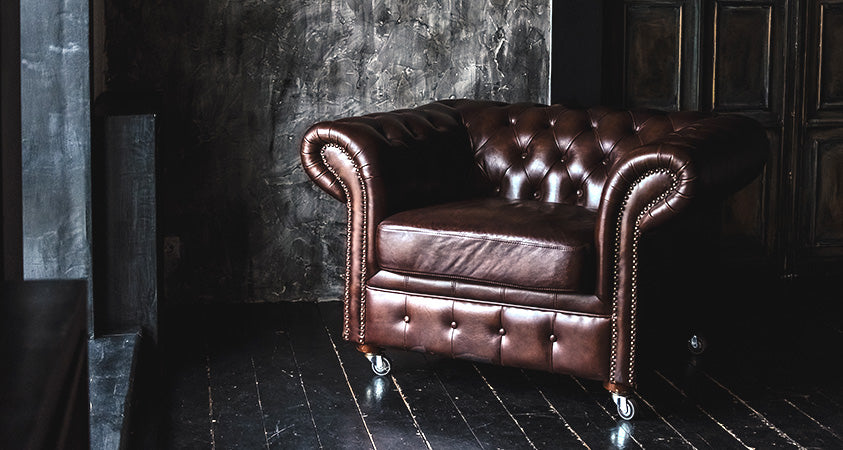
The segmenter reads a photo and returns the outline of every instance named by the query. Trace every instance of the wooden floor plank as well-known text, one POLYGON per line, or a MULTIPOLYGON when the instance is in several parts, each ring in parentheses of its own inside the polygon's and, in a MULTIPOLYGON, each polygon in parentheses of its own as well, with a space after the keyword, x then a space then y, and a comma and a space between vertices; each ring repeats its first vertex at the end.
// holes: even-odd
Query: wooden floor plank
POLYGON ((285 318, 284 328, 288 331, 305 390, 312 410, 318 436, 323 448, 373 448, 372 438, 355 399, 350 391, 348 382, 334 351, 333 346, 321 322, 317 306, 312 303, 295 303, 290 305, 289 313, 285 318))
POLYGON ((389 351, 393 364, 392 378, 395 384, 401 387, 401 391, 427 440, 433 449, 443 449, 458 448, 462 449, 481 448, 480 442, 471 429, 468 423, 433 370, 429 367, 425 356, 421 353, 398 351, 389 351))
MULTIPOLYGON (((782 392, 783 401, 790 407, 794 409, 800 414, 812 421, 816 426, 835 437, 836 439, 843 440, 843 405, 834 402, 824 395, 818 392, 814 389, 809 388, 797 391, 787 390, 782 392)), ((843 444, 838 446, 843 449, 843 444)))
POLYGON ((479 442, 485 448, 529 448, 533 447, 524 432, 513 419, 510 414, 497 399, 470 362, 454 360, 425 355, 431 368, 466 421, 479 442))
MULTIPOLYGON (((164 397, 163 405, 164 411, 160 432, 163 448, 212 448, 212 425, 209 413, 209 384, 207 370, 207 347, 204 342, 206 331, 193 328, 172 326, 172 333, 161 335, 161 343, 164 350, 162 357, 164 372, 164 385, 168 392, 164 397)), ((172 317, 162 314, 163 319, 172 319, 172 323, 185 323, 186 317, 180 315, 172 317)), ((196 315, 190 320, 197 320, 196 315)))
MULTIPOLYGON (((415 422, 408 422, 402 418, 400 422, 405 427, 417 427, 422 441, 410 440, 417 447, 425 445, 425 441, 433 448, 468 448, 479 445, 467 425, 460 417, 459 413, 429 367, 423 355, 416 353, 390 349, 386 353, 392 362, 392 371, 389 377, 373 377, 369 363, 353 348, 353 344, 340 340, 342 323, 342 304, 338 302, 320 303, 319 308, 326 326, 329 330, 348 368, 353 365, 362 367, 363 380, 370 379, 362 397, 383 396, 388 395, 391 406, 408 412, 410 420, 415 422), (398 404, 394 399, 396 392, 402 404, 398 404)), ((377 437, 379 433, 373 430, 373 435, 377 437)))
POLYGON ((737 373, 721 370, 715 375, 703 371, 704 376, 717 385, 728 392, 737 402, 749 409, 770 428, 776 430, 779 435, 801 446, 813 448, 843 448, 843 441, 833 433, 825 432, 816 419, 803 413, 784 398, 785 389, 782 381, 766 381, 753 377, 747 377, 737 373))
POLYGON ((424 448, 428 446, 424 433, 420 430, 397 387, 389 376, 381 377, 374 374, 370 363, 352 344, 334 341, 338 355, 347 375, 349 383, 356 396, 365 419, 377 448, 388 449, 413 449, 424 448))
POLYGON ((288 332, 283 328, 284 317, 290 314, 288 305, 272 308, 267 305, 254 305, 255 310, 249 317, 248 323, 254 324, 253 333, 258 341, 250 354, 254 367, 256 382, 256 387, 259 391, 265 426, 267 433, 266 440, 270 448, 319 448, 320 444, 308 400, 288 332))
MULTIPOLYGON (((503 368, 389 349, 393 364, 391 377, 375 378, 368 362, 350 344, 338 338, 342 312, 340 302, 324 304, 236 305, 185 311, 181 317, 163 315, 161 340, 167 411, 162 413, 161 448, 344 448, 529 448, 594 448, 788 448, 800 445, 811 448, 843 448, 843 421, 841 389, 830 380, 815 378, 814 373, 827 373, 829 361, 816 341, 839 347, 832 327, 790 333, 792 341, 775 347, 758 347, 754 340, 770 341, 776 330, 740 329, 714 342, 730 344, 711 348, 690 366, 675 355, 660 355, 646 366, 657 369, 639 373, 639 413, 632 422, 619 421, 614 407, 600 383, 533 371, 503 368)), ((773 329, 782 322, 770 322, 773 329)))
POLYGON ((534 384, 539 391, 565 419, 576 434, 592 449, 615 448, 641 448, 631 433, 633 431, 630 423, 613 419, 608 408, 612 406, 608 401, 597 403, 581 386, 574 378, 567 376, 534 371, 524 371, 525 376, 534 384))
POLYGON ((255 372, 251 355, 261 343, 251 334, 247 334, 240 323, 229 323, 230 328, 217 333, 211 333, 207 336, 208 356, 207 367, 211 390, 213 435, 215 446, 221 448, 246 448, 250 449, 267 448, 265 423, 255 381, 255 372))
POLYGON ((651 372, 646 372, 639 381, 638 393, 642 401, 648 404, 648 409, 653 410, 652 414, 663 420, 695 448, 702 449, 718 449, 743 447, 737 439, 723 428, 702 410, 698 408, 696 402, 682 394, 667 381, 651 372))
MULTIPOLYGON (((642 398, 635 398, 637 409, 634 419, 630 422, 631 428, 627 431, 638 444, 647 449, 669 449, 692 448, 691 443, 652 409, 648 403, 642 398)), ((590 396, 595 403, 604 404, 615 422, 621 420, 617 413, 617 408, 611 404, 611 395, 605 390, 600 382, 589 380, 576 380, 590 396)))
POLYGON ((565 420, 541 395, 534 385, 525 377, 523 372, 519 369, 481 364, 476 364, 475 367, 513 416, 533 444, 538 448, 586 448, 585 442, 577 435, 565 420))
POLYGON ((700 408, 712 417, 719 424, 734 435, 744 446, 760 448, 778 447, 791 448, 795 447, 793 440, 770 424, 741 402, 714 380, 697 371, 683 372, 679 369, 668 366, 660 369, 657 373, 683 393, 697 403, 700 408))

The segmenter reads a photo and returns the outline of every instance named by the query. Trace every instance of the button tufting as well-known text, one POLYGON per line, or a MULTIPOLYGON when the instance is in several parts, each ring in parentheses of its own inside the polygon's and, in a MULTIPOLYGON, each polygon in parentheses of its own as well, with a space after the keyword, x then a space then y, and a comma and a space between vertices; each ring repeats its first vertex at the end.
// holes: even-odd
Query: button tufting
POLYGON ((494 190, 495 193, 499 193, 501 190, 501 188, 499 187, 495 187, 494 190))
POLYGON ((452 321, 450 325, 452 329, 456 329, 457 327, 457 323, 452 321))
POLYGON ((541 197, 541 193, 539 191, 535 191, 537 192, 534 192, 533 197, 537 199, 541 197))
POLYGON ((499 335, 504 336, 506 333, 504 329, 502 328, 500 328, 498 332, 499 335))
POLYGON ((606 158, 602 160, 602 163, 604 166, 609 164, 609 160, 610 159, 606 158))
POLYGON ((521 153, 521 157, 522 159, 526 159, 528 155, 529 154, 525 151, 521 153))
POLYGON ((549 339, 551 342, 555 342, 557 341, 557 337, 555 335, 551 334, 549 337, 549 339))
POLYGON ((403 319, 403 320, 405 323, 409 323, 410 319, 408 315, 407 317, 406 314, 403 319))
POLYGON ((584 193, 582 189, 578 189, 576 192, 576 196, 578 197, 582 197, 584 193))

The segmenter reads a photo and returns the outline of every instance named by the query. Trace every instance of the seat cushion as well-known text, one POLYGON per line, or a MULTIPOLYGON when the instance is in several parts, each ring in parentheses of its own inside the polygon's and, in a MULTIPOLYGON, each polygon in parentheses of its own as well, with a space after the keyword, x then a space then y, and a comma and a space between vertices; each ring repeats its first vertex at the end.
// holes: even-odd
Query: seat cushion
POLYGON ((495 285, 561 292, 593 293, 596 266, 594 260, 594 233, 596 214, 581 206, 532 201, 491 198, 446 204, 402 212, 387 218, 378 227, 376 255, 381 267, 395 272, 476 281, 495 285))

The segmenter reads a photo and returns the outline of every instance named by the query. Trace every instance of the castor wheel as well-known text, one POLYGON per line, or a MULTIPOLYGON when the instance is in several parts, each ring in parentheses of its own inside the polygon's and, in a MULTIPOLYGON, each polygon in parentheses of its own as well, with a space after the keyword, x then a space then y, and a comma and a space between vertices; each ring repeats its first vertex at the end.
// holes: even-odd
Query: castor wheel
POLYGON ((373 372, 378 376, 384 376, 390 373, 391 367, 391 362, 387 357, 383 355, 383 349, 379 347, 365 344, 357 344, 357 350, 362 353, 371 364, 373 372))
POLYGON ((636 403, 634 399, 627 395, 612 393, 612 399, 617 408, 618 414, 622 420, 630 420, 634 417, 636 410, 636 403))
POLYGON ((370 359, 372 367, 373 372, 378 376, 384 376, 388 375, 391 369, 391 364, 390 360, 386 356, 380 355, 373 355, 370 359))
POLYGON ((707 348, 707 343, 706 339, 702 336, 695 334, 689 338, 687 343, 690 353, 694 355, 699 355, 703 353, 707 348))

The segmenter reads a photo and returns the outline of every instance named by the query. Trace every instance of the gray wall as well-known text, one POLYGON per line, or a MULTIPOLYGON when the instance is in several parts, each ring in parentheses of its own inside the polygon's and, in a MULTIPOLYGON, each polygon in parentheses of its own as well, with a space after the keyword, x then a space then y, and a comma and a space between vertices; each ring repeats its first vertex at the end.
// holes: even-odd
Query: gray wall
POLYGON ((28 0, 21 2, 21 69, 23 276, 27 279, 57 278, 62 279, 89 278, 91 273, 90 222, 90 121, 88 35, 88 0, 28 0))
POLYGON ((550 36, 550 0, 509 0, 329 1, 188 0, 172 2, 153 2, 138 0, 106 0, 107 89, 113 92, 159 93, 159 228, 166 237, 164 303, 337 299, 342 291, 345 207, 316 189, 301 170, 297 147, 305 128, 319 120, 422 104, 435 99, 457 97, 546 102, 548 97, 550 36))

